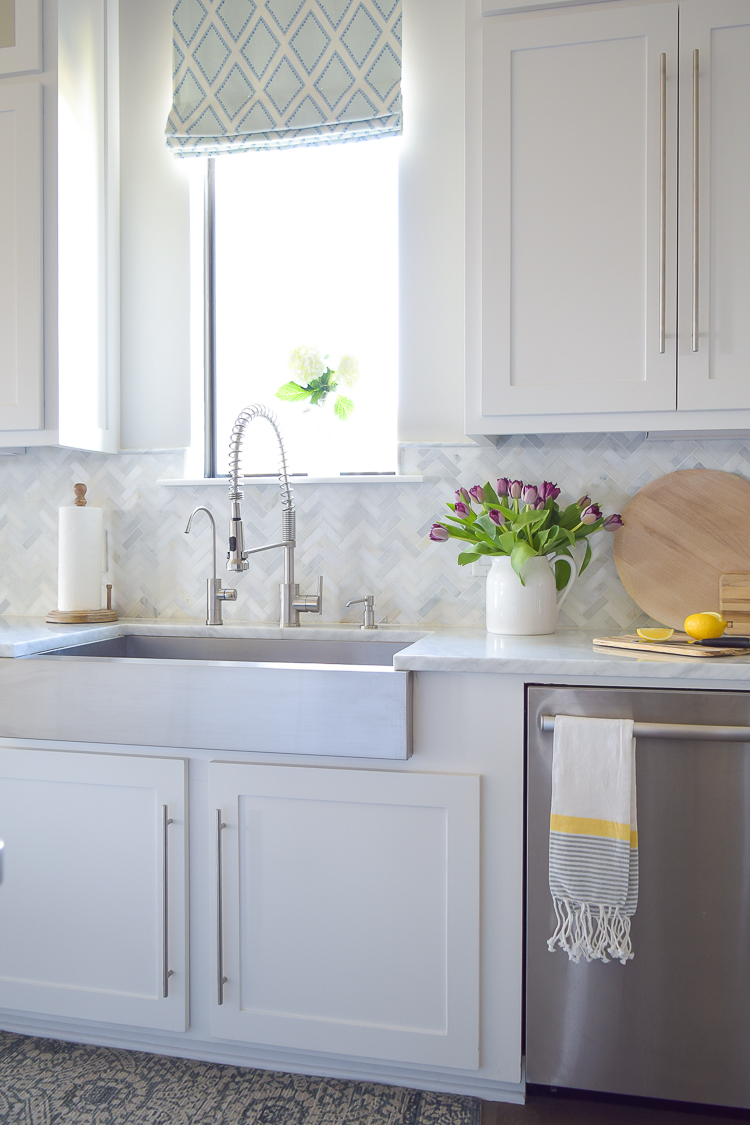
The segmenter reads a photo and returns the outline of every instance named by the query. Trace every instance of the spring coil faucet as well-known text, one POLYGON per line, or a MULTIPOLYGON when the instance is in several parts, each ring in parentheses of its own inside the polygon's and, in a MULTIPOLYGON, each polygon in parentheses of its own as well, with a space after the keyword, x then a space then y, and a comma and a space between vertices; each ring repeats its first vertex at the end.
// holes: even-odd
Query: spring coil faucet
POLYGON ((319 576, 317 595, 300 595, 294 576, 294 551, 296 544, 296 515, 292 490, 289 484, 285 448, 276 416, 266 405, 256 404, 242 409, 235 422, 230 439, 229 454, 229 497, 231 505, 227 570, 244 572, 250 566, 247 560, 249 555, 277 548, 284 549, 284 579, 280 586, 280 627, 300 627, 300 613, 308 612, 321 614, 323 607, 323 576, 319 576), (282 507, 282 541, 245 550, 241 510, 241 502, 244 497, 240 464, 240 458, 246 426, 256 418, 263 418, 273 427, 279 447, 279 477, 282 507))

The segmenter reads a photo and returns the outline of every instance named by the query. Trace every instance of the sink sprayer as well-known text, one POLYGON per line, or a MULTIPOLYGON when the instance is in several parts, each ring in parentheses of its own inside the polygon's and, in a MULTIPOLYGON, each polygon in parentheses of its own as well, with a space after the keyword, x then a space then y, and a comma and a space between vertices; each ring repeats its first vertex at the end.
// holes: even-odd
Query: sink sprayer
POLYGON ((323 575, 319 576, 317 595, 300 595, 294 576, 294 551, 296 543, 296 514, 292 489, 289 484, 285 449, 276 415, 266 405, 256 404, 242 409, 234 424, 229 445, 229 496, 231 507, 227 569, 233 571, 247 571, 249 555, 277 548, 284 549, 284 579, 280 586, 280 627, 299 627, 301 613, 308 612, 321 614, 323 606, 323 575), (279 450, 279 477, 282 506, 282 541, 245 550, 241 510, 241 502, 244 496, 240 463, 240 457, 246 426, 256 418, 263 418, 272 426, 277 439, 279 450))

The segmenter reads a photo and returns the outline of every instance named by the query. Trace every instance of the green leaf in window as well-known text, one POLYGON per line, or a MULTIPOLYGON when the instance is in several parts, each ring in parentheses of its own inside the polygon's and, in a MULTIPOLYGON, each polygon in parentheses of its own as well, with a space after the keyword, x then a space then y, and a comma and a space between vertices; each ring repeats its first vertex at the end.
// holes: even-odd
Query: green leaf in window
POLYGON ((335 416, 345 422, 354 410, 354 403, 350 398, 340 395, 335 399, 334 410, 335 416))
POLYGON ((295 382, 291 381, 280 387, 276 393, 276 397, 284 401, 300 401, 306 399, 312 393, 310 389, 301 386, 295 382))

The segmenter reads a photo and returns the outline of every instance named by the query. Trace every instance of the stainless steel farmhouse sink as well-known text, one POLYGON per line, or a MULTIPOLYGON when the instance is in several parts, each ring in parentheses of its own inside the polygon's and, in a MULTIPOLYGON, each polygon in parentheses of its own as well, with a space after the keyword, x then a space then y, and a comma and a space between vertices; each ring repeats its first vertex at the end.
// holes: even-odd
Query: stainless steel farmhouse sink
POLYGON ((315 663, 331 665, 391 666, 394 654, 408 646, 408 642, 366 642, 359 640, 338 640, 263 638, 183 636, 124 635, 119 637, 61 648, 41 654, 45 657, 91 657, 101 659, 197 660, 288 663, 315 663))
POLYGON ((393 656, 412 640, 310 637, 268 636, 169 635, 132 633, 0 662, 0 736, 51 739, 58 741, 276 754, 403 759, 411 754, 411 673, 393 669, 393 656))

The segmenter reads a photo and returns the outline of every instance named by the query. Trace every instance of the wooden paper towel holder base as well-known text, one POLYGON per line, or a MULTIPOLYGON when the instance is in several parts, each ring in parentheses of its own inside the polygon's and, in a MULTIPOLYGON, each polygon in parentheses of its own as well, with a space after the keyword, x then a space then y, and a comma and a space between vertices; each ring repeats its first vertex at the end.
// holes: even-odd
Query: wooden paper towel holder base
POLYGON ((107 608, 95 610, 67 611, 54 610, 47 614, 45 623, 64 624, 104 623, 118 620, 118 613, 111 608, 112 594, 112 585, 107 583, 107 608))
POLYGON ((109 609, 86 611, 52 611, 46 615, 46 622, 58 624, 68 623, 73 624, 98 623, 112 622, 118 620, 118 615, 116 611, 109 609))

